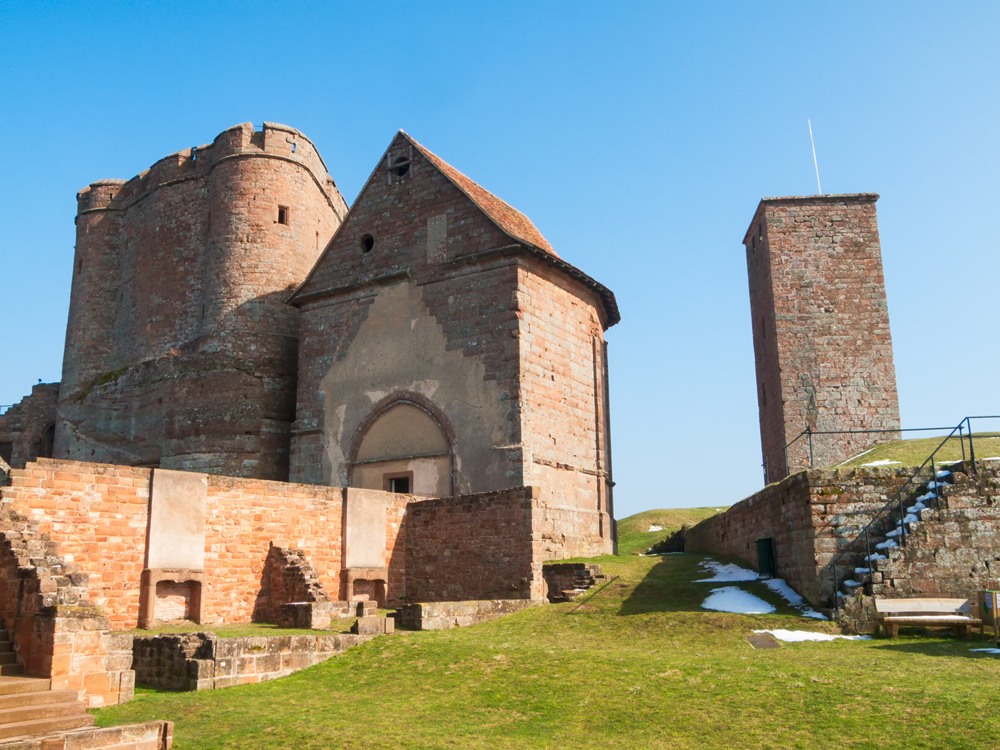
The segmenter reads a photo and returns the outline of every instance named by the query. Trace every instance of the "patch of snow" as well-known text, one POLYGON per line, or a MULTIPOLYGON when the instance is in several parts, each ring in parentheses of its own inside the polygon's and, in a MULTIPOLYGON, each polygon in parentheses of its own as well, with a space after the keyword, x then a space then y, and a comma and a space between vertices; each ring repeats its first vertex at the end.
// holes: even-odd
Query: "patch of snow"
POLYGON ((981 460, 985 461, 1000 461, 1000 456, 996 457, 988 457, 981 460))
POLYGON ((955 460, 943 461, 939 462, 939 465, 944 466, 949 466, 957 463, 961 463, 962 461, 961 459, 957 459, 955 460))
POLYGON ((928 489, 933 489, 941 487, 945 487, 949 486, 945 483, 938 482, 931 480, 926 485, 928 489))
POLYGON ((849 587, 855 587, 863 585, 861 582, 855 581, 853 579, 850 579, 843 581, 843 584, 849 587))
POLYGON ((936 473, 936 478, 944 478, 952 475, 952 472, 948 470, 941 470, 936 473))
POLYGON ((826 616, 810 607, 803 597, 796 592, 782 579, 775 578, 764 581, 764 583, 767 587, 781 596, 791 605, 799 609, 804 617, 827 620, 826 616))
POLYGON ((883 559, 887 559, 886 555, 881 555, 877 553, 873 553, 864 559, 873 561, 883 559))
POLYGON ((919 512, 927 509, 927 506, 922 503, 923 502, 919 502, 915 505, 907 508, 907 513, 910 514, 919 512))
POLYGON ((970 649, 971 652, 979 652, 1000 655, 1000 648, 981 648, 977 649, 970 649))
POLYGON ((653 532, 660 531, 662 530, 662 526, 658 525, 650 525, 649 530, 649 532, 653 532))
POLYGON ((827 641, 831 641, 839 639, 852 640, 870 640, 872 636, 864 635, 833 635, 804 631, 793 631, 781 629, 774 630, 755 630, 754 633, 767 633, 779 640, 786 642, 827 641))
POLYGON ((921 496, 916 499, 916 502, 921 503, 926 500, 933 499, 937 497, 936 493, 932 492, 929 492, 921 496))
POLYGON ((686 553, 680 552, 674 551, 676 552, 647 553, 640 553, 640 556, 659 556, 678 555, 682 555, 686 553))
POLYGON ((700 564, 702 568, 714 574, 712 578, 701 579, 694 581, 699 583, 704 582, 737 582, 758 580, 759 576, 756 572, 741 567, 735 564, 725 564, 712 560, 706 560, 700 564))
POLYGON ((889 459, 884 459, 860 465, 866 467, 873 467, 891 465, 901 464, 902 462, 889 459))
POLYGON ((867 575, 871 572, 869 568, 865 567, 864 568, 860 567, 857 568, 853 571, 857 574, 867 575))
POLYGON ((908 524, 912 523, 916 523, 919 519, 916 515, 912 514, 908 514, 903 518, 903 523, 908 524))
POLYGON ((775 607, 761 599, 735 586, 713 589, 711 593, 700 606, 708 610, 745 614, 767 614, 775 612, 775 607))
POLYGON ((898 545, 895 541, 891 539, 881 543, 876 544, 876 549, 888 549, 898 547, 898 545))
MULTIPOLYGON (((886 536, 891 537, 896 537, 902 534, 903 532, 901 528, 897 528, 893 530, 889 532, 888 532, 886 536)), ((878 544, 877 547, 879 546, 878 544)))
POLYGON ((938 621, 945 620, 949 621, 956 620, 973 620, 973 618, 962 615, 913 615, 907 614, 906 619, 911 620, 934 621, 938 621))

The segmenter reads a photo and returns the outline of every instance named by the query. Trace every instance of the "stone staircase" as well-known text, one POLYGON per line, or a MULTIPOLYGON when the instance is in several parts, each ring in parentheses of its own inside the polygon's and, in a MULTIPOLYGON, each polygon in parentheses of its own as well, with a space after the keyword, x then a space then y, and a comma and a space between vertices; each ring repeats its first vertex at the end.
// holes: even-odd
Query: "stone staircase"
POLYGON ((12 643, 6 630, 0 630, 0 743, 6 743, 15 739, 92 726, 95 718, 86 713, 85 705, 79 698, 76 690, 51 690, 49 679, 28 677, 24 676, 23 666, 17 662, 12 643))
POLYGON ((575 601, 581 597, 591 588, 608 580, 599 564, 573 563, 551 563, 543 566, 543 575, 548 585, 548 600, 552 603, 570 602, 575 601))
POLYGON ((840 589, 837 593, 837 597, 855 597, 861 595, 873 595, 872 586, 881 582, 881 570, 892 564, 900 556, 907 537, 916 531, 921 521, 923 511, 939 509, 945 490, 952 482, 952 471, 940 470, 910 493, 910 500, 904 503, 905 512, 901 515, 897 504, 868 528, 867 545, 863 533, 857 538, 852 546, 836 563, 836 571, 840 589))

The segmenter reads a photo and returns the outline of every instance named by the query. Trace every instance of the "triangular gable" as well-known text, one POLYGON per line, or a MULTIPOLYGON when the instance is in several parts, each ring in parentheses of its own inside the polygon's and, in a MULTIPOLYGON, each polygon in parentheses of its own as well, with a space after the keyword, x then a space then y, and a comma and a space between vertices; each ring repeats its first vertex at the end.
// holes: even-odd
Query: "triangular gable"
POLYGON ((398 132, 403 136, 417 149, 445 176, 477 205, 494 224, 513 239, 528 244, 553 255, 559 257, 551 245, 542 235, 529 218, 479 185, 449 164, 417 142, 402 130, 398 132))
POLYGON ((614 294, 610 290, 575 267, 562 260, 532 222, 526 216, 479 185, 431 152, 400 129, 376 164, 341 225, 333 236, 307 276, 286 301, 297 306, 307 299, 324 291, 314 287, 317 275, 327 264, 327 259, 338 245, 341 233, 349 230, 352 217, 356 210, 365 203, 366 197, 375 182, 384 179, 386 158, 402 140, 420 153, 421 157, 473 204, 486 220, 527 252, 592 289, 601 299, 607 315, 607 326, 613 326, 621 320, 614 294))

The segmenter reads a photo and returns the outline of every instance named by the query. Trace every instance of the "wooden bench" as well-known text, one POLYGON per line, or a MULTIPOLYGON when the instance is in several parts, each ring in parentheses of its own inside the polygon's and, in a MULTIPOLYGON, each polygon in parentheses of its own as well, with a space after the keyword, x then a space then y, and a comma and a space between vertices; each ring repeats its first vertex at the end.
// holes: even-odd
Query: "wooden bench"
POLYGON ((878 624, 889 638, 897 638, 899 626, 936 627, 953 628, 959 638, 968 637, 972 627, 981 627, 982 621, 972 616, 972 604, 966 599, 922 598, 908 599, 875 599, 875 606, 878 616, 878 624))

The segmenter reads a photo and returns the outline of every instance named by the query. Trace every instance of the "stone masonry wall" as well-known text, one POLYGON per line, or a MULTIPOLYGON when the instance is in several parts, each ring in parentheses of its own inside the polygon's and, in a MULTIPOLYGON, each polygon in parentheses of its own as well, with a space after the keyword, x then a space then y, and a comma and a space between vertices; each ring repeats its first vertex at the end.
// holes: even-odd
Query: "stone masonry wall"
POLYGON ((170 750, 173 746, 173 722, 160 720, 137 724, 109 727, 91 728, 62 733, 52 733, 37 737, 3 743, 4 750, 170 750))
POLYGON ((143 685, 174 690, 196 690, 217 689, 272 680, 317 664, 371 639, 376 636, 347 634, 304 636, 268 636, 229 638, 219 638, 215 634, 202 632, 182 635, 166 635, 135 638, 134 649, 137 681, 143 685))
MULTIPOLYGON (((814 430, 899 429, 899 410, 875 205, 878 195, 862 194, 763 199, 745 238, 755 351, 763 456, 768 459, 768 481, 785 476, 782 448, 809 426, 814 430)), ((820 435, 813 440, 814 466, 831 466, 897 435, 889 434, 820 435)), ((809 466, 809 444, 804 438, 789 449, 788 466, 792 472, 809 466)))
POLYGON ((538 491, 533 488, 518 488, 500 492, 424 501, 411 506, 408 512, 406 546, 406 594, 409 602, 542 598, 541 561, 533 563, 532 499, 538 491))
POLYGON ((943 499, 941 508, 924 510, 912 533, 908 535, 904 546, 892 551, 888 559, 877 561, 872 583, 872 594, 879 597, 924 597, 973 598, 981 589, 995 589, 1000 578, 1000 461, 978 462, 975 472, 967 465, 951 466, 953 483, 939 489, 943 499))
POLYGON ((128 629, 138 626, 140 579, 145 563, 145 550, 148 515, 150 471, 146 469, 45 459, 40 459, 13 474, 12 486, 4 490, 3 496, 13 509, 37 524, 40 531, 58 543, 61 555, 89 576, 88 588, 91 604, 100 607, 114 629, 128 629))
POLYGON ((517 306, 521 330, 521 365, 522 441, 531 460, 525 484, 542 487, 550 504, 599 512, 600 518, 593 537, 604 542, 602 550, 598 541, 588 546, 597 554, 613 552, 610 456, 608 445, 608 412, 606 380, 606 355, 599 299, 581 285, 534 262, 520 272, 517 306))
POLYGON ((303 551, 278 547, 272 544, 265 562, 260 592, 257 598, 253 619, 259 622, 278 623, 282 606, 291 603, 316 602, 329 602, 330 598, 324 590, 303 551))
POLYGON ((816 469, 796 473, 778 483, 770 485, 726 511, 684 530, 685 551, 721 554, 739 559, 757 569, 756 540, 769 537, 773 540, 777 574, 815 606, 825 606, 833 591, 833 574, 827 567, 834 555, 852 541, 906 481, 913 469, 881 467, 852 469, 816 469))
POLYGON ((248 122, 225 131, 212 144, 172 154, 131 180, 97 182, 78 194, 77 239, 55 453, 59 457, 277 479, 287 479, 289 432, 295 409, 297 312, 283 301, 306 274, 345 214, 346 206, 312 143, 297 130, 268 122, 258 132, 248 122))
POLYGON ((0 454, 12 468, 22 468, 29 462, 41 456, 51 456, 52 445, 46 441, 51 439, 51 435, 47 436, 46 431, 55 424, 56 416, 56 403, 60 385, 53 383, 32 386, 32 393, 0 415, 0 445, 5 444, 9 445, 10 454, 6 456, 6 450, 0 450, 0 454))

